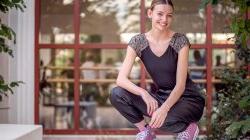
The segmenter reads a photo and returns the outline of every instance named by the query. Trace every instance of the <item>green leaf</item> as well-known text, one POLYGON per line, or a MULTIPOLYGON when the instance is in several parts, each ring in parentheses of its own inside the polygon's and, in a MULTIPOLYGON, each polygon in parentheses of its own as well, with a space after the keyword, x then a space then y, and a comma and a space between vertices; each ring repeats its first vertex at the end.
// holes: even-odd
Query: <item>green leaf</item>
POLYGON ((240 130, 242 126, 242 124, 238 122, 233 122, 230 126, 226 128, 226 134, 232 137, 233 138, 237 138, 237 137, 239 134, 240 130))
POLYGON ((11 39, 16 40, 16 35, 14 31, 9 27, 6 25, 2 24, 1 27, 2 32, 3 36, 7 37, 9 40, 13 40, 11 39))
POLYGON ((13 90, 9 87, 8 86, 8 91, 12 92, 10 93, 13 94, 14 94, 13 90))
POLYGON ((10 83, 10 87, 15 87, 20 85, 18 84, 23 84, 23 82, 22 81, 18 81, 16 82, 12 82, 10 83))
POLYGON ((230 29, 231 27, 232 32, 237 33, 239 32, 239 27, 237 22, 235 21, 234 20, 231 24, 230 29))
POLYGON ((23 8, 27 8, 26 7, 23 0, 1 0, 0 3, 0 11, 5 12, 3 13, 7 13, 8 11, 14 7, 17 7, 18 10, 19 8, 22 12, 23 8))
POLYGON ((12 0, 13 3, 19 3, 23 0, 12 0))
POLYGON ((250 95, 244 98, 239 101, 239 107, 242 109, 250 107, 250 95))
POLYGON ((249 119, 245 121, 244 120, 244 124, 242 130, 241 130, 243 134, 245 134, 249 132, 250 132, 250 119, 249 119))
POLYGON ((218 4, 218 0, 212 0, 211 4, 212 2, 212 5, 217 5, 218 4))
POLYGON ((2 85, 1 89, 3 92, 7 92, 8 90, 8 85, 2 85))
POLYGON ((9 48, 10 47, 5 44, 0 44, 0 52, 8 53, 10 56, 14 57, 13 54, 13 50, 9 48))
MULTIPOLYGON (((12 88, 18 86, 22 83, 25 83, 21 81, 10 82, 12 83, 8 84, 3 81, 5 80, 1 80, 0 83, 0 94, 4 94, 5 96, 9 95, 6 93, 10 92, 12 95, 14 93, 12 88)), ((1 74, 0 77, 2 77, 1 74)))

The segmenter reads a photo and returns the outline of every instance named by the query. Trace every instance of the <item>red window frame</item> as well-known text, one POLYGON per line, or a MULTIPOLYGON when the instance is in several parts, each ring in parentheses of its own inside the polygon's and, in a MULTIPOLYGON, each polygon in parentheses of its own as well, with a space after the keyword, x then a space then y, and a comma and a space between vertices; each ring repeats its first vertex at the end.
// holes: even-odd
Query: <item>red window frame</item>
MULTIPOLYGON (((64 49, 74 49, 74 68, 75 66, 74 73, 74 100, 75 104, 74 109, 74 129, 66 129, 62 130, 54 129, 45 129, 43 134, 117 134, 121 135, 134 134, 137 132, 134 130, 119 130, 113 129, 103 130, 91 129, 93 130, 79 129, 79 88, 80 70, 76 67, 80 65, 79 53, 80 49, 92 48, 93 49, 99 48, 112 49, 124 49, 128 46, 125 44, 120 44, 116 43, 110 44, 79 44, 80 17, 80 0, 74 0, 74 17, 73 15, 74 26, 75 40, 74 44, 65 45, 65 44, 60 45, 54 44, 39 44, 39 40, 40 14, 40 8, 41 4, 40 4, 42 0, 36 0, 35 3, 35 51, 34 49, 35 57, 35 64, 34 68, 35 76, 35 100, 34 104, 35 108, 34 118, 35 124, 39 124, 39 81, 40 77, 39 72, 39 50, 46 48, 53 49, 57 48, 64 49)), ((212 44, 212 8, 210 4, 206 8, 206 40, 205 44, 192 44, 192 48, 197 49, 206 49, 206 76, 207 74, 206 81, 206 85, 207 97, 206 102, 207 102, 206 106, 207 132, 209 132, 211 127, 211 120, 212 98, 212 88, 213 84, 212 77, 212 50, 216 48, 233 48, 233 45, 223 44, 212 44)), ((140 8, 141 12, 140 13, 140 30, 142 33, 145 32, 145 26, 146 18, 144 14, 145 12, 145 0, 141 0, 140 8)), ((141 70, 141 75, 142 75, 140 79, 141 87, 146 87, 146 73, 143 67, 141 70)))

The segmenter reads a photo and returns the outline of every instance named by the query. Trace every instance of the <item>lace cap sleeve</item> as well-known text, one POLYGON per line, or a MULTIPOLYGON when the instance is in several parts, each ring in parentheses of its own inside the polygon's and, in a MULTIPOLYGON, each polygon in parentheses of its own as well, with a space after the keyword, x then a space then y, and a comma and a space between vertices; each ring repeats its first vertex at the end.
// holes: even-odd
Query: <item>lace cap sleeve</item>
POLYGON ((134 35, 136 36, 132 37, 128 44, 128 46, 132 47, 135 51, 138 57, 141 57, 141 54, 142 50, 143 50, 148 46, 147 41, 146 41, 144 36, 142 35, 144 34, 137 34, 139 35, 134 35))
POLYGON ((179 33, 176 33, 175 38, 171 43, 171 44, 176 52, 178 53, 184 46, 188 46, 190 48, 191 45, 188 38, 183 34, 179 33))

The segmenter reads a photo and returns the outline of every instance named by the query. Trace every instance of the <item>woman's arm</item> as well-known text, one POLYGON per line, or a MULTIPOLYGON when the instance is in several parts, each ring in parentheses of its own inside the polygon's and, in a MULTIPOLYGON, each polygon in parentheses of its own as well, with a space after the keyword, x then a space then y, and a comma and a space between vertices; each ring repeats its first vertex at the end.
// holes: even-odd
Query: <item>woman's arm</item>
POLYGON ((152 115, 154 111, 158 108, 158 104, 156 100, 152 97, 151 96, 146 90, 138 86, 137 86, 128 79, 128 75, 130 74, 134 61, 136 57, 136 52, 130 47, 128 47, 127 50, 127 52, 123 63, 116 82, 117 85, 125 89, 134 94, 141 96, 144 102, 146 103, 147 107, 147 113, 150 115, 152 115))
POLYGON ((180 50, 178 54, 177 70, 176 77, 176 85, 172 91, 168 99, 164 102, 162 106, 164 110, 168 112, 171 107, 177 102, 183 93, 185 89, 186 79, 187 78, 188 64, 189 47, 190 46, 186 45, 181 49, 180 50))
POLYGON ((134 94, 139 95, 140 95, 146 92, 146 90, 140 87, 139 87, 133 83, 128 79, 128 77, 131 71, 134 61, 136 57, 136 53, 134 49, 130 47, 127 47, 127 52, 121 68, 118 75, 116 82, 117 85, 125 89, 134 94))

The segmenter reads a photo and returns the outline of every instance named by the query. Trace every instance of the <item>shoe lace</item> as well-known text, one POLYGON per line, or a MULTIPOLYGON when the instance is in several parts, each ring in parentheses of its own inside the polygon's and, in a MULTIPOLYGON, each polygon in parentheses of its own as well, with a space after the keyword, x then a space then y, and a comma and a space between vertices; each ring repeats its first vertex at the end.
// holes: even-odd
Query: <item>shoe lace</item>
POLYGON ((178 133, 177 139, 179 140, 188 139, 190 136, 188 132, 187 131, 183 131, 185 132, 178 133))
POLYGON ((149 136, 149 132, 150 131, 146 130, 144 131, 143 131, 137 134, 136 136, 136 140, 144 140, 144 139, 148 134, 149 136))
POLYGON ((189 139, 190 137, 189 130, 190 132, 191 127, 189 126, 185 131, 178 133, 177 139, 183 140, 184 139, 189 139))

